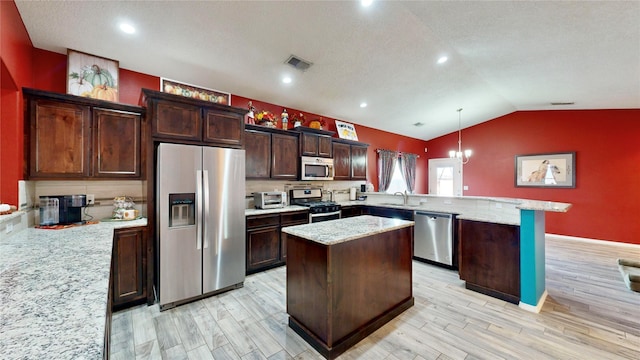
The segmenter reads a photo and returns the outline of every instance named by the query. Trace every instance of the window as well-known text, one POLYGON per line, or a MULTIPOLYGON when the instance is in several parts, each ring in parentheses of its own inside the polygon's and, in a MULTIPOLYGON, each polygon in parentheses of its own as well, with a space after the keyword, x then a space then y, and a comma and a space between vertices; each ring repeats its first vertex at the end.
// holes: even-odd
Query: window
POLYGON ((393 194, 397 192, 403 192, 407 190, 406 183, 402 175, 401 171, 401 167, 398 158, 395 161, 394 171, 391 178, 390 184, 385 193, 393 194))

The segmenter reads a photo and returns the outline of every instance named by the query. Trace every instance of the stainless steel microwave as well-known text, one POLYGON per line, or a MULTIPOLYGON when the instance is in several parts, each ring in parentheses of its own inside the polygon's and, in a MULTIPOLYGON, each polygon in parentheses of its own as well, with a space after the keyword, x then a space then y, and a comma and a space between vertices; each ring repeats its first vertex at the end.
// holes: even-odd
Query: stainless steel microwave
POLYGON ((303 156, 301 159, 301 173, 300 180, 333 180, 334 176, 334 164, 333 159, 329 158, 307 157, 303 156))

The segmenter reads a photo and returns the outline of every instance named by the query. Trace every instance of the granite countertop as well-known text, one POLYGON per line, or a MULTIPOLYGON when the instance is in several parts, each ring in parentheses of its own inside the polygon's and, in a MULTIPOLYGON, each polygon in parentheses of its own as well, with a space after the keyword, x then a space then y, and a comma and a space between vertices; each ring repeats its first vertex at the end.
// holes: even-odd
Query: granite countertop
POLYGON ((115 228, 146 226, 146 218, 132 221, 106 222, 57 230, 29 228, 0 241, 0 353, 4 359, 102 359, 113 234, 115 228))
POLYGON ((259 215, 266 214, 272 214, 285 212, 305 210, 309 209, 308 207, 296 205, 290 205, 281 208, 265 209, 257 209, 253 208, 249 209, 245 209, 245 216, 259 215))
POLYGON ((286 227, 282 228, 282 232, 306 239, 325 245, 331 245, 397 229, 413 226, 414 222, 410 221, 380 217, 368 215, 353 217, 301 225, 286 227))

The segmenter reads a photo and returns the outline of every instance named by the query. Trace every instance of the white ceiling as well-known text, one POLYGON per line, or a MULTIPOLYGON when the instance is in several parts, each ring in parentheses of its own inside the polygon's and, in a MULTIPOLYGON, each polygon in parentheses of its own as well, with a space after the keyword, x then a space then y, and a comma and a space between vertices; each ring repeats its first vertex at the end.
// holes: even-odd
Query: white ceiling
POLYGON ((358 1, 175 1, 157 2, 128 1, 15 1, 35 47, 65 54, 68 48, 118 60, 122 68, 215 89, 420 139, 427 140, 458 130, 458 108, 462 108, 462 128, 520 110, 640 108, 640 1, 591 2, 575 1, 499 1, 495 2, 479 1, 376 1, 368 8, 363 8, 358 1), (313 66, 303 73, 284 63, 291 53, 311 62, 313 66), (137 34, 127 35, 117 29, 123 19, 137 26, 137 34), (293 83, 287 85, 280 83, 284 73, 293 76, 293 83), (450 60, 441 66, 435 63, 443 54, 450 60), (551 106, 550 102, 575 102, 575 105, 551 106), (365 108, 358 107, 364 100, 370 105, 365 108), (420 127, 412 126, 417 122, 425 123, 420 127))

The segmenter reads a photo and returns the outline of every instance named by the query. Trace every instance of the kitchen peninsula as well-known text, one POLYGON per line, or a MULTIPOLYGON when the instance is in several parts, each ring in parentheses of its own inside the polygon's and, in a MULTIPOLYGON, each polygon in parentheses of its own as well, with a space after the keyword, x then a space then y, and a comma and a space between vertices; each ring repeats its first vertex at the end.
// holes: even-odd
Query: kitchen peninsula
POLYGON ((287 312, 289 316, 289 326, 326 358, 333 359, 414 304, 412 289, 413 221, 394 219, 366 215, 355 217, 282 228, 286 238, 288 258, 287 263, 287 312))
POLYGON ((115 229, 142 227, 147 225, 146 218, 130 221, 106 222, 57 230, 27 228, 12 236, 0 239, 0 298, 2 302, 0 309, 0 351, 3 359, 39 359, 43 358, 74 359, 99 359, 105 357, 105 331, 109 332, 108 296, 114 234, 115 229))

